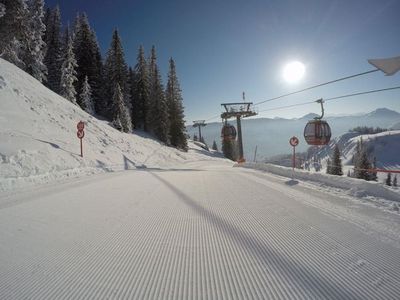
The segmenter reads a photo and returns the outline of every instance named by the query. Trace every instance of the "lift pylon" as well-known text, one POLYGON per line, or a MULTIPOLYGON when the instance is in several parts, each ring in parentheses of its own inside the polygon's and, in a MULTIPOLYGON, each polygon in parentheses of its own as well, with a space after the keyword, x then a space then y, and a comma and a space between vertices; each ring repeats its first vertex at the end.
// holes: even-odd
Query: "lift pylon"
POLYGON ((193 121, 194 124, 193 125, 194 128, 198 127, 199 133, 199 141, 202 141, 201 128, 202 127, 206 126, 205 120, 196 120, 198 121, 193 121))
MULTIPOLYGON (((239 151, 239 157, 238 162, 244 162, 245 160, 244 158, 243 143, 241 127, 241 119, 243 118, 258 115, 253 108, 253 102, 233 102, 231 103, 222 103, 221 106, 223 106, 225 110, 221 115, 221 119, 227 120, 231 118, 236 118, 237 122, 238 143, 239 151)), ((244 93, 243 96, 244 98, 244 93)))

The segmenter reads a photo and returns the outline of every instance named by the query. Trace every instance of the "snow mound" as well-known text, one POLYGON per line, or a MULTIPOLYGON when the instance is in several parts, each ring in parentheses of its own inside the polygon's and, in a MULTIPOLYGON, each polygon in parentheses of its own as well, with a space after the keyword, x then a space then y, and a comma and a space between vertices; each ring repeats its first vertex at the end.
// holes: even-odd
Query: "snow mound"
MULTIPOLYGON (((8 190, 72 177, 111 171, 141 168, 183 168, 188 162, 222 160, 219 155, 207 151, 189 141, 190 150, 186 153, 166 146, 156 141, 150 136, 142 132, 131 134, 122 133, 109 126, 108 122, 99 120, 83 111, 78 107, 45 87, 35 79, 12 64, 0 58, 0 191, 8 190), (76 135, 76 123, 81 120, 85 122, 84 157, 80 158, 80 151, 79 140, 76 135)), ((226 159, 222 161, 229 163, 226 159)))
MULTIPOLYGON (((360 179, 353 178, 342 176, 338 176, 314 172, 310 172, 297 169, 294 172, 294 177, 297 179, 314 182, 331 187, 346 190, 348 195, 359 198, 362 198, 370 196, 378 198, 382 198, 388 200, 400 202, 400 193, 398 189, 390 188, 383 185, 377 182, 367 181, 360 179)), ((245 163, 237 165, 237 166, 265 171, 284 177, 292 177, 292 169, 290 168, 270 164, 258 163, 245 163)))

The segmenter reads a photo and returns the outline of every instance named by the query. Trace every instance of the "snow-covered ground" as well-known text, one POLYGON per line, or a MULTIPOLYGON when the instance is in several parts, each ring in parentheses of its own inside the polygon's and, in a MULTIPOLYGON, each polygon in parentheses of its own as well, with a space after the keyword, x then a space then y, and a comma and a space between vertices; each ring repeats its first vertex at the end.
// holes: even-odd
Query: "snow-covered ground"
MULTIPOLYGON (((205 151, 199 146, 189 143, 190 149, 187 153, 165 146, 139 131, 134 134, 121 133, 110 126, 104 121, 99 121, 65 99, 49 90, 32 77, 8 62, 0 59, 0 191, 7 191, 68 178, 105 172, 147 167, 148 168, 175 168, 181 166, 187 162, 202 160, 220 160, 220 155, 205 151), (80 147, 79 140, 76 135, 76 126, 79 120, 85 121, 84 158, 80 158, 80 147)), ((233 164, 226 160, 227 165, 233 164)))
POLYGON ((309 188, 301 183, 293 185, 286 179, 243 168, 232 168, 215 161, 188 163, 185 170, 156 170, 146 169, 102 174, 11 196, 0 207, 0 299, 334 299, 398 299, 400 282, 400 222, 399 215, 383 211, 309 188))
POLYGON ((400 205, 400 188, 396 187, 389 187, 377 182, 347 177, 348 176, 338 176, 326 174, 322 172, 305 171, 298 169, 292 170, 292 168, 263 163, 250 163, 238 164, 237 167, 241 167, 264 171, 287 178, 291 178, 295 181, 300 180, 303 184, 307 184, 315 188, 330 192, 332 194, 343 196, 350 196, 355 199, 359 199, 365 202, 367 202, 380 208, 398 213, 400 205))

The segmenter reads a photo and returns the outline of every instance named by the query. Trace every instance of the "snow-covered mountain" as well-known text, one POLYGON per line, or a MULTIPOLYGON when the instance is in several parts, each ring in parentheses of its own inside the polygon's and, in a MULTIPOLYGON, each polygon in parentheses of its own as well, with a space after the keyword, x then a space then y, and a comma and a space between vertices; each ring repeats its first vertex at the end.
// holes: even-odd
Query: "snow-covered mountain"
POLYGON ((185 153, 161 144, 142 132, 131 134, 122 133, 116 130, 105 121, 101 121, 88 114, 75 105, 49 90, 31 76, 6 61, 0 59, 0 190, 8 190, 16 187, 55 180, 73 176, 84 175, 110 171, 138 168, 182 168, 186 162, 201 160, 220 160, 220 155, 215 155, 191 143, 189 152, 185 153), (84 158, 80 158, 80 146, 76 131, 77 122, 81 120, 86 123, 84 142, 84 158))
MULTIPOLYGON (((244 119, 242 123, 245 156, 249 160, 253 159, 255 148, 257 145, 257 160, 260 161, 268 157, 292 152, 288 141, 293 135, 299 137, 300 143, 296 150, 301 151, 306 151, 308 147, 303 137, 303 130, 308 121, 314 118, 316 114, 311 113, 296 119, 291 119, 275 118, 277 119, 266 118, 244 119)), ((332 137, 337 137, 347 132, 354 127, 361 126, 388 128, 398 128, 393 126, 397 123, 399 127, 400 119, 400 113, 384 108, 380 108, 372 112, 366 114, 341 116, 331 116, 326 118, 332 130, 332 137)), ((220 139, 221 123, 211 123, 202 128, 202 134, 207 144, 212 145, 213 140, 216 140, 220 148, 220 139)), ((197 133, 197 128, 193 128, 192 126, 188 126, 188 133, 192 136, 197 133)))
POLYGON ((400 122, 398 122, 394 124, 390 127, 392 130, 400 130, 400 122))

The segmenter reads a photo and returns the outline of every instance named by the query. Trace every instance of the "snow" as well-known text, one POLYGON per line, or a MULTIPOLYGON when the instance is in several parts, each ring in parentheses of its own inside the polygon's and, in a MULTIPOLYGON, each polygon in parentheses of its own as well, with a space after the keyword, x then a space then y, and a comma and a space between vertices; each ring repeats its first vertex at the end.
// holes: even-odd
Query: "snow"
MULTIPOLYGON (((188 153, 182 152, 159 143, 145 133, 137 131, 133 134, 121 133, 110 126, 107 122, 99 120, 85 112, 75 105, 49 90, 32 77, 8 62, 0 59, 0 191, 10 191, 21 188, 62 180, 73 177, 90 175, 105 172, 139 168, 167 168, 181 166, 188 162, 202 160, 208 161, 221 160, 221 156, 212 154, 189 142, 190 149, 188 153), (81 120, 85 121, 84 158, 80 158, 80 151, 79 140, 76 135, 76 124, 81 120)), ((233 165, 229 161, 223 160, 227 165, 233 165)))
POLYGON ((48 186, 28 193, 10 196, 8 203, 0 206, 0 299, 7 299, 288 299, 396 299, 400 283, 399 244, 400 225, 398 215, 385 213, 370 207, 359 207, 346 200, 316 191, 298 189, 302 186, 289 186, 278 178, 256 173, 250 170, 221 165, 221 161, 189 163, 184 170, 163 170, 147 169, 101 174, 52 187, 48 186))
POLYGON ((400 202, 400 189, 392 187, 392 188, 385 186, 381 183, 343 176, 339 176, 327 174, 320 172, 305 171, 300 169, 295 169, 294 171, 290 168, 271 164, 261 163, 250 163, 239 164, 235 166, 241 167, 255 169, 264 171, 281 176, 289 178, 293 178, 318 184, 341 189, 344 193, 358 198, 373 197, 380 199, 384 199, 392 201, 400 202))

